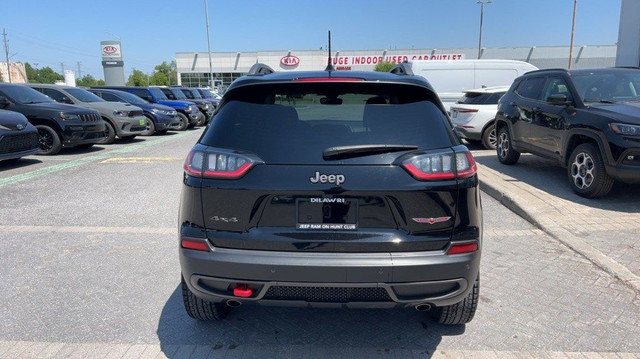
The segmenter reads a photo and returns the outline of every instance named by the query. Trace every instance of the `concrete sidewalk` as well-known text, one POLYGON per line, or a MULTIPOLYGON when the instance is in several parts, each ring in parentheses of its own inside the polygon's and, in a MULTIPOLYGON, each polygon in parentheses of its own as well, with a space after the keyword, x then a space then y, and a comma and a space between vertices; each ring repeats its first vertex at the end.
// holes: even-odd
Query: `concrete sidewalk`
POLYGON ((566 169, 560 167, 551 162, 532 155, 522 155, 517 165, 507 166, 498 162, 494 151, 473 151, 478 165, 482 190, 522 217, 574 251, 580 254, 636 291, 640 294, 640 186, 616 184, 609 196, 599 199, 585 199, 574 194, 568 184, 566 169))

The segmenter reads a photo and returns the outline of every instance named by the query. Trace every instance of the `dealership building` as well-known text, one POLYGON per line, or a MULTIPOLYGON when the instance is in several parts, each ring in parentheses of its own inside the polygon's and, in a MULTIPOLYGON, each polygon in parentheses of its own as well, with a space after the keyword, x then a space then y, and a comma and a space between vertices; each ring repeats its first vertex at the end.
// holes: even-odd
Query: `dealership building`
MULTIPOLYGON (((327 65, 328 51, 321 50, 288 50, 245 52, 215 52, 210 55, 215 86, 228 86, 232 81, 248 72, 251 66, 258 62, 266 64, 277 71, 295 71, 323 70, 327 65)), ((399 62, 417 60, 447 60, 478 59, 478 48, 448 48, 446 49, 413 49, 333 51, 332 56, 333 65, 337 70, 372 71, 378 62, 385 61, 399 62)), ((568 68, 569 46, 523 47, 483 48, 480 53, 480 59, 508 59, 528 62, 539 68, 568 68)), ((210 76, 208 52, 176 52, 176 61, 179 83, 186 86, 209 86, 210 76)), ((617 45, 574 46, 571 68, 608 67, 615 66, 617 45)))

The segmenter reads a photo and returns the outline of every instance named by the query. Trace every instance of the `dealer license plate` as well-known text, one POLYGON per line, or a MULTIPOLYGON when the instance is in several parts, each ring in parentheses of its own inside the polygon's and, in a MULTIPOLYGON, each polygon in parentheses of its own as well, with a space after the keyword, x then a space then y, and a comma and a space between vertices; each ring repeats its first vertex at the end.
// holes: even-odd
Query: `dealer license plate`
POLYGON ((297 229, 308 230, 354 230, 358 229, 357 221, 358 215, 358 200, 350 198, 324 198, 319 197, 315 198, 307 198, 297 199, 297 229))

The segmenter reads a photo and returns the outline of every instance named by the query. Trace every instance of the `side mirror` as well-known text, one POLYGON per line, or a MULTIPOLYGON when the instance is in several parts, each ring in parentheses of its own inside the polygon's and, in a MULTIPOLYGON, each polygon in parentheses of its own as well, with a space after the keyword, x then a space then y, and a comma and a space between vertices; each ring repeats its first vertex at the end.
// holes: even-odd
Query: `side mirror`
POLYGON ((11 102, 4 96, 0 96, 0 107, 5 108, 11 104, 11 102))
POLYGON ((552 105, 568 105, 572 104, 568 100, 566 95, 562 94, 556 94, 554 95, 550 95, 547 99, 547 103, 551 104, 552 105))
POLYGON ((64 96, 62 98, 62 102, 66 104, 74 104, 73 101, 71 101, 68 97, 64 96))

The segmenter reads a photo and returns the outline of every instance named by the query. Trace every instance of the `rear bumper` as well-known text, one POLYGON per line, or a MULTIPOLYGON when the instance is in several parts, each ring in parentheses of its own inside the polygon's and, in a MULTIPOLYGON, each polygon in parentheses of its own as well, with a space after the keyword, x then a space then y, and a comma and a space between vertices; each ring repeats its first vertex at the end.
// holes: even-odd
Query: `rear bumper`
POLYGON ((423 304, 438 306, 450 305, 461 301, 472 288, 473 281, 477 278, 480 260, 480 252, 448 256, 442 251, 404 253, 300 253, 227 249, 210 246, 210 252, 198 251, 180 248, 180 259, 183 277, 194 294, 209 301, 222 302, 231 299, 246 303, 292 306, 402 307, 423 304), (233 290, 238 284, 247 285, 254 292, 248 299, 233 296, 233 290), (312 298, 306 297, 304 293, 311 293, 312 298), (340 298, 333 298, 334 294, 340 298))
POLYGON ((462 138, 472 140, 481 140, 482 135, 481 132, 476 132, 479 130, 475 128, 466 128, 458 126, 457 127, 456 125, 455 130, 462 138))

